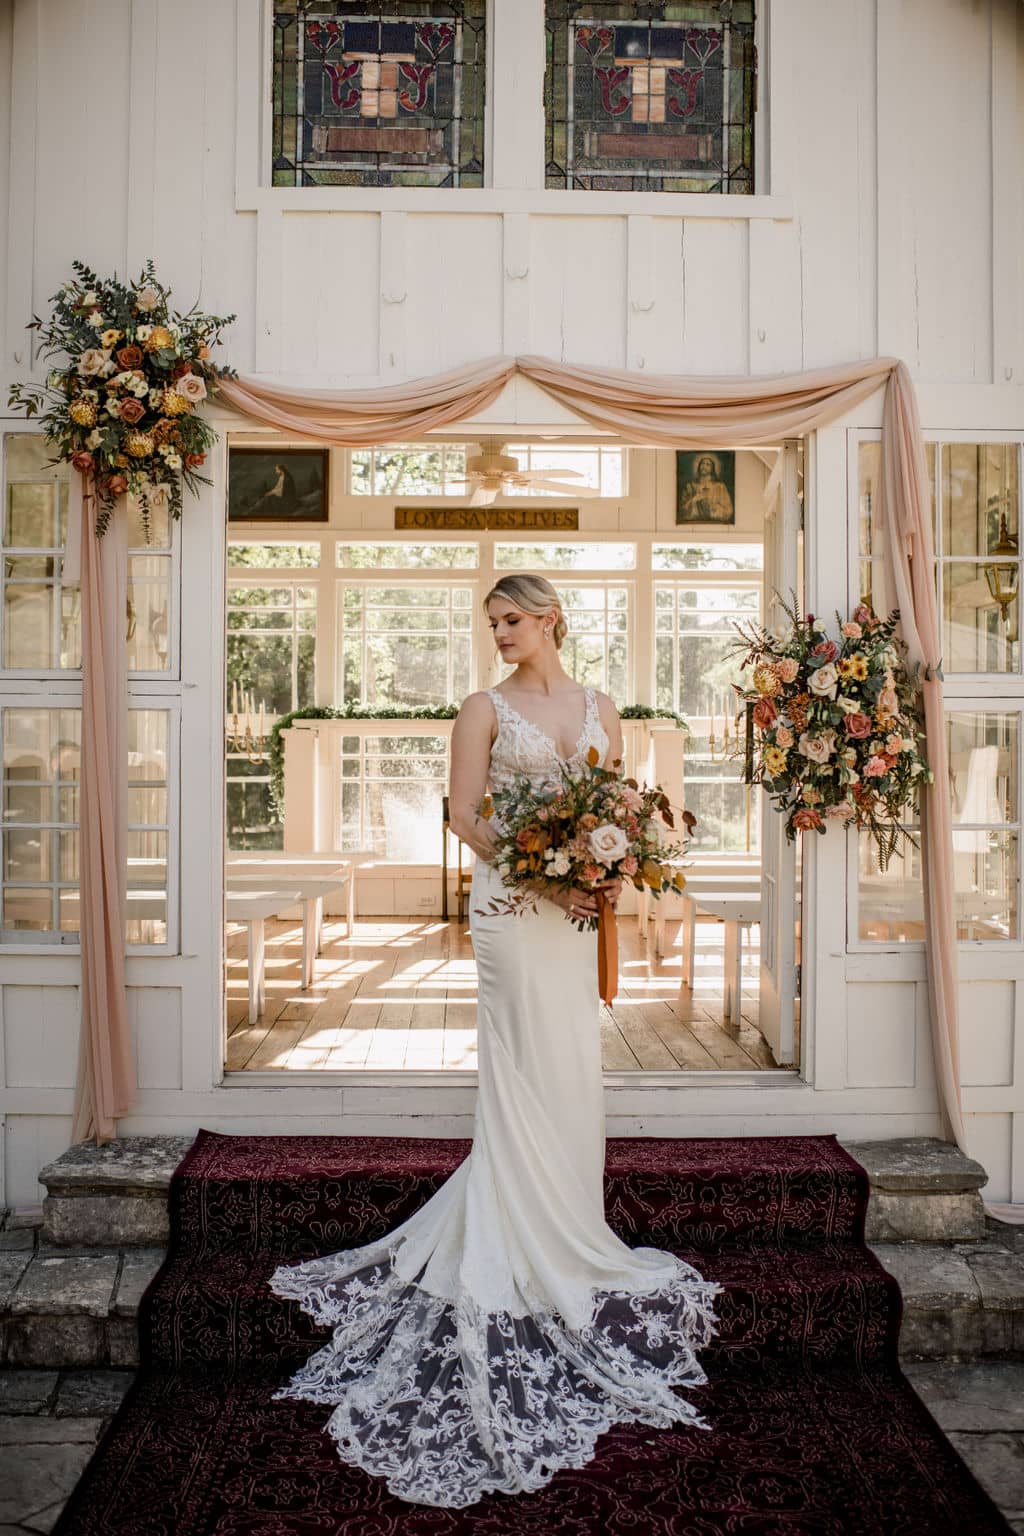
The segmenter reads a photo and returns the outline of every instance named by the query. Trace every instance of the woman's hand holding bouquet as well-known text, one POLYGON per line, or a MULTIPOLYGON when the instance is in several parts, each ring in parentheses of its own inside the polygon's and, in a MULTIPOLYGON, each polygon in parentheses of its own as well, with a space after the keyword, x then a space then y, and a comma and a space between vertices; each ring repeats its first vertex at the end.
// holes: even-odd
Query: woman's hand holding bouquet
MULTIPOLYGON (((484 799, 480 814, 492 821, 495 837, 493 865, 512 895, 490 900, 488 912, 518 914, 547 898, 557 903, 580 931, 598 928, 602 978, 601 996, 608 1002, 613 994, 614 903, 625 881, 656 896, 686 887, 680 863, 686 842, 669 843, 666 831, 675 827, 671 806, 661 787, 640 787, 635 779, 621 777, 618 761, 609 770, 600 766, 597 750, 591 747, 582 773, 561 765, 561 782, 537 791, 526 777, 484 799)), ((691 812, 681 813, 687 833, 696 824, 691 812)))

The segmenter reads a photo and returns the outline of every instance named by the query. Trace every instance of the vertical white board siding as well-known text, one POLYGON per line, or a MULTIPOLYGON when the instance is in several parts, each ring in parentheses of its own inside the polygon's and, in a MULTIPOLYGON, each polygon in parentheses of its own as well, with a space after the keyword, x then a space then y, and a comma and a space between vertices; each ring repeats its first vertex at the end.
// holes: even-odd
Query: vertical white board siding
POLYGON ((171 286, 181 307, 186 309, 201 290, 204 212, 203 167, 207 145, 205 114, 207 90, 206 70, 197 55, 197 43, 205 39, 206 0, 161 0, 155 99, 156 139, 154 164, 154 242, 163 282, 171 286))
POLYGON ((148 987, 128 986, 127 991, 128 1013, 135 1049, 138 1085, 140 1089, 180 1089, 182 1082, 181 1059, 181 990, 173 987, 148 987))
POLYGON ((1020 1122, 1022 1117, 1006 1113, 966 1113, 964 1117, 969 1155, 981 1163, 988 1175, 988 1182, 982 1187, 983 1198, 999 1202, 1012 1200, 1019 1203, 1024 1199, 1024 1182, 1014 1169, 1014 1121, 1020 1122))
MULTIPOLYGON (((9 209, 11 158, 11 102, 10 87, 14 62, 14 6, 7 4, 0 8, 0 78, 8 86, 4 94, 8 103, 7 110, 0 109, 0 211, 9 209)), ((7 307, 5 301, 8 288, 8 275, 10 223, 5 217, 5 228, 0 234, 0 359, 5 358, 8 350, 6 336, 7 307)), ((0 373, 4 364, 0 361, 0 373)))
POLYGON ((542 114, 523 110, 524 106, 543 100, 546 43, 543 0, 516 0, 514 5, 495 0, 488 13, 488 52, 496 64, 487 85, 488 112, 486 180, 495 188, 542 188, 544 184, 544 122, 542 114))
POLYGON ((530 341, 530 330, 532 241, 530 215, 520 212, 507 212, 502 218, 502 350, 505 356, 513 357, 527 352, 530 341))
POLYGON ((101 273, 123 268, 129 134, 128 93, 118 87, 129 77, 131 7, 127 0, 65 0, 39 5, 39 53, 33 87, 39 103, 36 119, 35 172, 37 177, 33 307, 38 310, 69 275, 70 260, 77 255, 101 273))
POLYGON ((157 186, 154 168, 157 162, 157 121, 160 0, 132 0, 128 97, 129 121, 125 257, 128 274, 138 273, 148 258, 156 256, 155 217, 157 186))
POLYGON ((2 989, 2 1006, 6 1087, 27 1087, 73 1088, 76 1074, 80 1014, 78 988, 73 986, 21 985, 6 984, 2 989))
POLYGON ((916 1082, 916 1041, 919 1030, 927 1031, 927 1016, 922 1006, 924 983, 858 983, 850 986, 850 1005, 848 1010, 846 1080, 849 1087, 914 1087, 916 1082))
POLYGON ((878 10, 878 119, 880 342, 883 351, 899 351, 922 376, 986 382, 991 378, 992 352, 991 312, 992 250, 989 3, 966 6, 959 0, 889 0, 878 10))
POLYGON ((34 255, 38 92, 35 84, 38 65, 40 0, 31 0, 18 7, 8 6, 11 23, 10 90, 8 101, 9 177, 6 229, 2 235, 6 243, 4 372, 9 378, 24 376, 33 348, 24 329, 34 309, 34 255))
POLYGON ((1024 161, 1024 12, 1017 0, 993 0, 991 42, 992 57, 991 122, 992 182, 992 317, 993 383, 1024 382, 1024 186, 1019 172, 1024 161))
POLYGON ((563 361, 623 368, 626 364, 627 218, 535 217, 532 230, 532 259, 531 352, 551 356, 563 361))
POLYGON ((799 370, 804 364, 803 230, 799 222, 758 220, 749 224, 749 369, 752 374, 769 374, 789 370, 799 370))
POLYGON ((502 351, 503 287, 503 238, 501 217, 480 215, 454 219, 442 214, 409 215, 406 220, 405 280, 406 372, 410 378, 446 370, 472 359, 496 355, 502 351))
POLYGON ((0 1205, 16 1208, 39 1204, 46 1192, 37 1177, 39 1169, 59 1156, 71 1143, 72 1115, 7 1114, 3 1127, 3 1173, 0 1205))
POLYGON ((202 235, 202 307, 216 313, 236 312, 238 319, 227 334, 232 363, 240 369, 249 369, 255 293, 254 239, 256 222, 251 214, 236 214, 234 206, 237 89, 235 64, 237 43, 246 24, 247 6, 214 3, 204 8, 202 27, 202 60, 205 77, 204 120, 202 235))
POLYGON ((378 268, 380 245, 380 218, 375 214, 343 214, 327 212, 277 215, 282 226, 281 269, 281 365, 285 373, 329 379, 352 375, 374 376, 378 372, 379 326, 378 268))
MULTIPOLYGON (((874 8, 875 0, 857 0, 838 6, 822 6, 815 0, 787 0, 778 11, 779 42, 800 61, 798 91, 802 126, 791 149, 797 183, 803 192, 799 213, 803 304, 804 356, 792 362, 792 351, 780 367, 812 367, 860 355, 860 318, 856 304, 836 304, 836 292, 856 293, 861 277, 860 221, 863 215, 859 168, 865 123, 874 113, 874 89, 865 89, 873 74, 863 53, 863 13, 874 8), (815 59, 833 59, 833 67, 818 67, 815 59)), ((753 291, 756 267, 754 247, 768 232, 786 239, 792 229, 758 222, 752 225, 751 280, 753 291)), ((761 371, 761 352, 752 337, 751 368, 761 371)), ((752 329, 761 322, 752 314, 752 329)))
POLYGON ((682 246, 682 274, 684 314, 682 344, 677 372, 708 374, 747 372, 749 359, 748 276, 748 224, 737 220, 689 219, 684 224, 682 246))
POLYGON ((675 373, 680 371, 683 345, 684 310, 683 279, 683 254, 684 220, 677 218, 653 218, 646 221, 649 227, 651 306, 645 310, 633 310, 630 315, 630 350, 637 358, 630 365, 655 373, 675 373))
POLYGON ((960 984, 961 1083, 965 1086, 1012 1085, 1014 1073, 1015 1020, 1017 983, 1012 981, 968 981, 960 984))

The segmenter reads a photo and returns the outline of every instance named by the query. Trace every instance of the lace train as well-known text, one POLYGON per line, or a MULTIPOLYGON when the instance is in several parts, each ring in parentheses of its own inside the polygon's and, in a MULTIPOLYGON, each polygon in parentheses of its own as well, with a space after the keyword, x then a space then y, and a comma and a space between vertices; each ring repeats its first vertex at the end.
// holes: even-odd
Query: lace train
POLYGON ((711 1427, 693 1405, 672 1392, 672 1386, 696 1387, 708 1380, 696 1356, 718 1329, 711 1300, 723 1289, 678 1258, 676 1277, 650 1292, 594 1292, 589 1323, 571 1329, 555 1311, 536 1310, 518 1317, 507 1311, 482 1312, 465 1290, 454 1299, 427 1291, 394 1270, 400 1245, 385 1241, 352 1252, 353 1269, 339 1272, 340 1254, 275 1269, 269 1284, 276 1296, 297 1301, 317 1322, 333 1326, 333 1336, 274 1396, 334 1405, 327 1428, 342 1460, 386 1480, 389 1490, 404 1501, 463 1508, 490 1492, 514 1494, 539 1490, 562 1468, 583 1466, 593 1457, 596 1438, 616 1422, 637 1421, 662 1428, 678 1421, 704 1429, 711 1427))

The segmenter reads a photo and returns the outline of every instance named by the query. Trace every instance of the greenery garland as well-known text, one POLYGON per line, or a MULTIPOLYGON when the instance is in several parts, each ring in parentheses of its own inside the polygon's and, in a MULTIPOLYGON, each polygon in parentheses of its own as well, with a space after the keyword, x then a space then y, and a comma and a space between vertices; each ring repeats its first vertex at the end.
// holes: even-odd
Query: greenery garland
POLYGON ((47 321, 35 315, 27 328, 39 332, 43 358, 62 356, 67 361, 50 369, 45 385, 12 385, 7 404, 39 419, 58 461, 68 461, 79 474, 92 475, 96 492, 96 534, 104 534, 117 498, 127 493, 136 498, 147 542, 152 512, 168 508, 175 519, 181 516, 183 483, 193 494, 212 481, 198 472, 218 435, 197 409, 215 390, 219 376, 235 377, 234 370, 212 364, 211 351, 234 316, 216 316, 193 308, 184 314, 170 308, 170 291, 157 280, 153 261, 147 262, 135 283, 100 277, 81 261, 71 263, 76 276, 51 297, 53 312, 47 321))
MULTIPOLYGON (((351 703, 340 708, 325 706, 312 706, 292 711, 279 718, 270 729, 267 759, 270 770, 270 801, 272 811, 278 823, 284 819, 284 742, 281 735, 297 720, 313 719, 386 720, 450 720, 457 716, 460 706, 453 704, 430 706, 379 706, 351 703)), ((620 719, 641 719, 664 718, 672 720, 678 728, 690 733, 684 718, 673 711, 656 709, 643 705, 626 705, 620 711, 620 719)))

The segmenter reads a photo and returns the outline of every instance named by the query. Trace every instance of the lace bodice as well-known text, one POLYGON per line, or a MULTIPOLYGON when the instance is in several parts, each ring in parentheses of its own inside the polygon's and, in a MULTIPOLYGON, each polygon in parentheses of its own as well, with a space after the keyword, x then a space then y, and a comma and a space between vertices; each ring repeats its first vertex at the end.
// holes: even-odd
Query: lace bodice
POLYGON ((527 775, 535 789, 560 780, 560 767, 563 763, 575 772, 582 768, 589 748, 594 745, 603 761, 610 742, 600 719, 595 690, 585 688, 586 704, 583 726, 573 752, 567 759, 562 757, 553 738, 543 727, 521 715, 496 688, 487 689, 496 711, 498 732, 491 749, 489 784, 492 790, 505 788, 521 775, 527 775))

